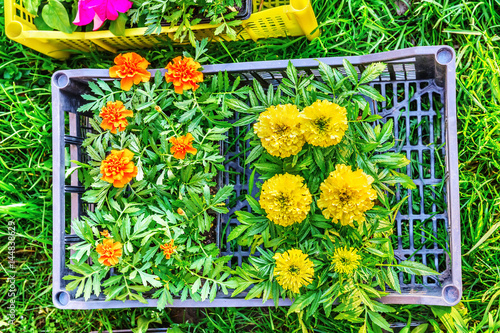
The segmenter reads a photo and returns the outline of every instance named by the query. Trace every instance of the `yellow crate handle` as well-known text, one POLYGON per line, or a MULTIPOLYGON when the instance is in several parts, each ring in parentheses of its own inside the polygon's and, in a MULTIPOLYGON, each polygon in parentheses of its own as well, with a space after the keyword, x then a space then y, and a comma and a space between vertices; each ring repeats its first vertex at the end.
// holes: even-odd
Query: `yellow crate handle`
POLYGON ((290 11, 295 17, 298 23, 302 30, 309 40, 312 40, 320 35, 320 32, 318 28, 312 35, 312 31, 318 27, 318 23, 311 4, 309 0, 290 0, 290 6, 291 10, 290 11))

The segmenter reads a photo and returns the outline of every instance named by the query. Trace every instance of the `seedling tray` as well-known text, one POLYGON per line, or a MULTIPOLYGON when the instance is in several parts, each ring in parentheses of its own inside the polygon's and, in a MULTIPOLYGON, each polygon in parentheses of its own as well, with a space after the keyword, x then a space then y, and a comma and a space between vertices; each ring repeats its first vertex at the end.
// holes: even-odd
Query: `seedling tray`
MULTIPOLYGON (((49 31, 37 30, 34 21, 35 17, 26 10, 26 0, 5 0, 5 27, 6 35, 11 39, 48 56, 59 59, 66 59, 73 54, 72 50, 87 52, 91 50, 106 51, 116 53, 120 50, 151 48, 169 39, 173 41, 178 27, 163 26, 159 35, 143 35, 148 28, 126 28, 123 36, 115 36, 108 30, 81 32, 76 32, 69 34, 58 31, 49 31)), ((247 5, 247 17, 241 17, 242 23, 237 28, 238 34, 237 39, 254 40, 265 38, 293 36, 306 36, 311 40, 319 35, 318 24, 310 0, 267 0, 263 3, 259 0, 253 0, 250 7, 247 0, 243 0, 247 5), (253 5, 253 13, 251 9, 253 5)), ((223 33, 215 36, 215 32, 219 25, 214 25, 207 23, 199 23, 191 27, 197 39, 209 38, 214 41, 230 40, 231 38, 223 33)))
MULTIPOLYGON (((405 170, 418 187, 415 191, 397 188, 396 199, 408 196, 407 205, 402 207, 397 216, 393 239, 396 258, 420 262, 441 273, 437 277, 429 276, 419 277, 399 272, 402 294, 394 292, 382 298, 382 302, 390 304, 420 304, 450 306, 457 304, 462 294, 457 140, 456 124, 455 57, 453 49, 447 46, 427 46, 362 56, 346 57, 360 73, 371 62, 384 62, 388 64, 386 71, 376 80, 370 83, 388 99, 382 103, 370 101, 372 112, 382 116, 381 123, 393 118, 397 143, 394 149, 405 154, 413 163, 405 170)), ((80 239, 70 231, 70 222, 79 217, 92 207, 82 201, 81 197, 85 190, 78 181, 76 173, 65 181, 64 173, 71 160, 87 161, 80 145, 91 128, 88 124, 89 114, 75 112, 83 101, 81 94, 88 91, 88 81, 97 79, 110 80, 107 70, 83 69, 56 72, 52 78, 53 132, 53 200, 54 211, 53 240, 53 301, 57 308, 74 309, 156 307, 157 300, 150 299, 146 305, 136 301, 104 301, 104 294, 86 301, 65 290, 66 282, 63 277, 71 273, 67 267, 69 256, 68 246, 80 239)), ((205 66, 204 73, 207 77, 226 70, 231 78, 241 77, 241 84, 250 85, 255 79, 265 86, 278 85, 286 74, 287 60, 205 66)), ((221 185, 235 184, 236 198, 248 193, 251 172, 239 153, 250 150, 248 141, 231 146, 227 142, 222 145, 228 162, 225 166, 226 171, 236 171, 240 175, 224 172, 221 185)), ((252 210, 246 201, 237 201, 226 215, 221 215, 216 226, 217 244, 221 250, 221 255, 232 255, 231 266, 241 265, 250 254, 250 250, 227 240, 228 235, 238 222, 234 215, 235 210, 252 210)), ((271 300, 264 302, 258 299, 244 300, 245 292, 233 298, 220 292, 212 303, 204 302, 174 300, 172 307, 236 307, 269 306, 275 303, 271 300)), ((311 59, 297 59, 291 61, 300 73, 319 76, 317 60, 311 59)), ((318 59, 342 71, 342 57, 318 59)), ((234 128, 235 137, 250 129, 248 125, 234 128)), ((280 300, 280 305, 291 305, 291 300, 280 300)), ((257 187, 253 186, 252 195, 256 195, 257 187)))
MULTIPOLYGON (((253 8, 252 1, 253 0, 242 0, 242 6, 234 9, 238 10, 237 11, 237 13, 233 19, 227 20, 229 22, 235 20, 246 20, 251 16, 253 8)), ((206 23, 210 23, 210 19, 207 18, 202 15, 204 14, 200 14, 196 15, 195 13, 194 18, 199 18, 201 19, 199 23, 201 24, 206 23)), ((164 26, 170 26, 170 23, 165 22, 160 25, 164 26)), ((229 14, 230 12, 229 11, 225 14, 229 14)), ((180 24, 179 22, 178 25, 180 24)))

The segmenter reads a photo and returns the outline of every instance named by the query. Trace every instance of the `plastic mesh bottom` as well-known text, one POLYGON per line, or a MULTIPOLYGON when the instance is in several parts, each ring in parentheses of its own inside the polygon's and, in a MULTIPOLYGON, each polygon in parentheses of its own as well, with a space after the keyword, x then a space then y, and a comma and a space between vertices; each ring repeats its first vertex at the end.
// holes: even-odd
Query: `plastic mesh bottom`
POLYGON ((437 87, 433 80, 409 80, 402 83, 395 81, 382 84, 372 84, 387 98, 386 102, 375 104, 374 111, 383 117, 384 122, 392 118, 395 124, 394 129, 397 145, 391 150, 404 153, 412 163, 403 170, 414 182, 417 188, 413 190, 398 188, 395 194, 397 201, 407 196, 408 200, 401 208, 396 218, 396 235, 393 239, 396 259, 418 261, 442 274, 438 277, 430 276, 417 276, 404 273, 399 274, 400 283, 403 290, 411 289, 416 290, 439 285, 449 275, 448 238, 448 219, 445 200, 446 195, 444 183, 445 172, 444 157, 446 148, 444 142, 445 133, 444 100, 443 88, 437 87))

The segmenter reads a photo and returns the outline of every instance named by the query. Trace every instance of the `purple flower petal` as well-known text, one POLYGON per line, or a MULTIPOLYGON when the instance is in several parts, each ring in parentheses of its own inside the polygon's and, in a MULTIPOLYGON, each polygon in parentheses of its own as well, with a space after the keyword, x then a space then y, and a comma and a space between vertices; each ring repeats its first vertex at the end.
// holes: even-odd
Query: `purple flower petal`
POLYGON ((88 25, 93 19, 94 23, 93 31, 99 29, 107 19, 112 20, 117 20, 119 13, 125 13, 132 7, 133 3, 128 0, 80 0, 78 4, 78 11, 75 19, 73 23, 76 25, 88 25))
POLYGON ((104 22, 107 18, 106 12, 106 8, 105 3, 102 5, 94 8, 94 12, 95 11, 97 17, 98 17, 100 21, 104 22))
POLYGON ((133 4, 131 1, 127 0, 108 0, 108 9, 110 5, 117 11, 121 13, 125 13, 131 8, 133 4))
POLYGON ((106 12, 107 19, 112 20, 112 21, 117 19, 118 17, 118 12, 115 8, 113 2, 114 1, 107 1, 106 12))
POLYGON ((74 21, 73 22, 75 25, 82 26, 89 24, 93 20, 95 15, 95 11, 93 9, 89 8, 86 0, 80 0, 78 4, 78 11, 74 21))
POLYGON ((96 14, 94 18, 94 24, 93 31, 95 31, 99 29, 103 24, 105 20, 103 20, 99 17, 100 16, 96 14))

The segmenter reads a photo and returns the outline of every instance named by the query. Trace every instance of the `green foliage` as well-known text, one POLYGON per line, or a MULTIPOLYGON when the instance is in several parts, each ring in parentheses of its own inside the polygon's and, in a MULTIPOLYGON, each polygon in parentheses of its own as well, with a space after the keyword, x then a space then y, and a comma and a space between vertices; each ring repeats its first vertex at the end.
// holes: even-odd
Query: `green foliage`
POLYGON ((109 29, 113 35, 118 36, 125 36, 126 23, 128 19, 127 15, 123 13, 119 13, 118 18, 110 23, 109 29))
MULTIPOLYGON (((92 291, 97 297, 103 291, 108 300, 135 300, 146 303, 143 293, 152 291, 152 298, 158 298, 158 308, 162 309, 172 303, 174 298, 214 301, 218 291, 228 294, 229 256, 221 256, 214 237, 216 215, 229 212, 224 204, 233 192, 233 186, 222 187, 215 181, 224 161, 219 148, 221 140, 227 139, 226 133, 230 124, 222 121, 220 105, 233 95, 244 96, 249 91, 229 85, 228 76, 222 74, 203 84, 195 93, 191 91, 181 95, 175 93, 171 83, 167 83, 158 70, 151 81, 127 91, 121 91, 119 80, 105 82, 101 80, 89 81, 89 93, 82 96, 88 103, 81 106, 78 111, 92 113, 89 123, 94 131, 88 134, 82 145, 90 159, 86 164, 75 161, 78 166, 67 169, 66 176, 76 171, 86 189, 82 199, 97 206, 95 210, 73 222, 75 234, 83 240, 72 245, 74 263, 68 267, 82 277, 68 276, 70 290, 78 288, 77 295, 83 294, 87 301, 92 291), (102 179, 101 164, 111 150, 129 149, 134 155, 133 161, 137 167, 137 177, 121 188, 117 188, 102 179), (127 109, 134 110, 126 130, 114 134, 101 128, 100 111, 108 102, 122 101, 127 109), (103 230, 108 230, 114 242, 120 242, 123 251, 119 262, 114 268, 116 274, 103 281, 110 268, 98 262, 96 247, 106 239, 99 233, 103 230), (173 156, 171 138, 188 134, 193 135, 196 154, 188 153, 182 160, 173 156), (174 253, 165 257, 161 247, 170 242, 176 247, 174 253), (93 265, 87 265, 88 259, 92 259, 93 265)), ((205 50, 206 40, 198 45, 195 58, 200 58, 205 50)))
POLYGON ((130 15, 132 24, 144 24, 147 28, 145 35, 160 34, 163 25, 167 24, 171 27, 179 26, 174 35, 174 39, 182 43, 186 37, 194 47, 196 38, 191 26, 198 24, 204 19, 209 20, 211 24, 219 24, 214 34, 218 35, 224 32, 232 39, 236 39, 236 32, 235 28, 242 22, 233 18, 239 13, 234 7, 241 7, 243 1, 239 0, 226 0, 204 1, 203 2, 192 0, 175 1, 167 0, 141 0, 137 2, 138 8, 130 10, 128 15, 130 15))
POLYGON ((403 154, 386 151, 394 147, 393 124, 392 120, 376 125, 369 124, 382 117, 371 114, 369 106, 362 96, 366 96, 376 101, 385 100, 376 90, 367 84, 379 76, 385 69, 385 65, 377 63, 368 66, 365 72, 358 74, 355 68, 344 59, 345 78, 338 70, 320 62, 319 66, 322 83, 312 76, 299 76, 296 68, 290 62, 286 71, 287 76, 276 89, 271 85, 267 91, 255 80, 253 84, 254 92, 243 102, 230 101, 229 107, 244 114, 251 114, 239 118, 256 120, 260 112, 272 105, 294 103, 301 110, 321 98, 339 104, 347 108, 348 129, 339 144, 327 147, 318 147, 306 144, 298 154, 281 159, 267 153, 257 136, 248 134, 253 148, 245 162, 255 168, 261 179, 266 180, 277 174, 290 173, 303 177, 314 199, 309 213, 305 220, 285 228, 270 221, 257 200, 250 196, 245 196, 253 212, 240 211, 236 212, 240 224, 231 231, 227 241, 235 241, 242 246, 250 246, 252 254, 257 248, 261 256, 250 256, 248 264, 233 270, 234 277, 230 280, 236 285, 232 297, 251 287, 245 299, 255 298, 272 299, 277 305, 281 296, 295 299, 287 314, 299 313, 299 319, 309 322, 322 311, 328 315, 334 313, 335 319, 364 324, 365 331, 392 331, 388 321, 380 314, 395 312, 394 308, 377 301, 387 294, 387 288, 400 292, 398 272, 420 275, 435 275, 440 274, 418 262, 410 261, 397 262, 390 240, 395 215, 406 198, 391 207, 386 193, 392 192, 389 186, 399 184, 407 188, 415 188, 413 181, 407 176, 397 171, 410 163, 403 154), (375 180, 371 185, 376 191, 379 203, 366 213, 366 220, 354 226, 342 226, 324 217, 315 200, 319 197, 319 186, 338 164, 345 164, 364 171, 375 180), (274 253, 283 252, 291 249, 298 249, 307 254, 314 264, 314 281, 305 286, 298 295, 281 287, 273 275, 275 264, 274 253), (335 271, 332 262, 337 248, 356 248, 361 256, 361 263, 352 273, 346 274, 335 271))
POLYGON ((75 25, 70 25, 69 15, 65 8, 63 4, 57 0, 50 0, 42 9, 41 14, 44 21, 48 26, 52 28, 69 34, 73 32, 76 27, 75 25))

